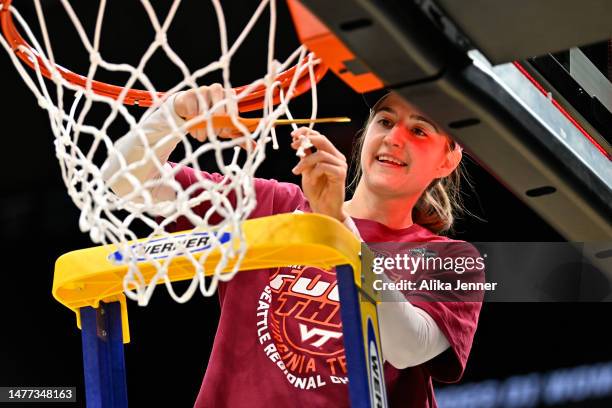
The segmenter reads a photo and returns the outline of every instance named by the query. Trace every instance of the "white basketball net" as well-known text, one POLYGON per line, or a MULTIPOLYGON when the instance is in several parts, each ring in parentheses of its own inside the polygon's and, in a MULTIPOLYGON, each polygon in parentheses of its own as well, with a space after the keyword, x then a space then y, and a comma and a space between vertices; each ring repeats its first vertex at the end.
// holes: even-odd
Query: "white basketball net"
MULTIPOLYGON (((57 70, 41 0, 35 0, 38 28, 43 37, 38 39, 15 7, 10 8, 15 24, 51 73, 52 82, 43 77, 40 64, 30 49, 22 49, 37 66, 33 71, 20 60, 1 34, 0 41, 20 74, 42 108, 47 111, 55 139, 56 154, 68 193, 81 212, 79 223, 81 230, 88 233, 95 243, 116 245, 115 261, 127 263, 128 271, 124 279, 125 294, 143 305, 147 304, 157 284, 163 282, 176 302, 185 302, 199 289, 206 296, 213 294, 219 281, 228 281, 238 271, 246 250, 241 224, 256 206, 253 180, 255 171, 265 157, 265 145, 271 141, 277 148, 276 135, 271 123, 279 117, 291 117, 288 106, 299 76, 309 70, 312 99, 312 119, 316 116, 316 84, 312 67, 318 63, 302 46, 281 64, 274 57, 274 43, 276 24, 275 0, 262 2, 235 42, 229 45, 223 11, 220 0, 212 0, 218 22, 222 52, 218 59, 199 69, 190 71, 168 42, 166 33, 172 22, 181 0, 175 0, 163 21, 159 20, 150 1, 140 1, 156 33, 137 66, 106 61, 100 51, 101 31, 106 0, 101 0, 93 37, 88 37, 79 18, 67 0, 60 0, 90 58, 91 64, 87 76, 87 86, 82 88, 65 80, 57 70), (162 104, 154 84, 144 72, 150 57, 160 48, 185 77, 167 91, 167 95, 197 87, 196 81, 212 71, 221 70, 225 89, 230 90, 230 66, 233 56, 258 19, 267 9, 271 18, 267 47, 267 72, 238 95, 228 97, 180 127, 165 104, 163 113, 171 131, 154 145, 149 145, 142 126, 143 120, 133 116, 123 103, 125 92, 116 100, 93 92, 90 84, 99 70, 121 71, 129 74, 129 80, 121 85, 127 88, 142 86, 153 95, 153 106, 142 113, 146 116, 162 104), (195 122, 208 119, 220 109, 240 101, 262 84, 266 87, 262 120, 256 130, 251 132, 241 126, 242 137, 223 140, 212 135, 208 141, 193 148, 187 131, 195 122), (113 143, 123 135, 106 134, 110 124, 118 119, 126 122, 130 129, 140 137, 145 147, 141 160, 152 160, 161 176, 142 183, 130 173, 143 162, 127 163, 119 153, 121 164, 109 181, 103 180, 101 168, 104 162, 99 156, 110 157, 118 153, 113 143), (211 246, 197 258, 187 248, 187 238, 174 239, 171 253, 160 259, 128 243, 139 238, 132 230, 136 224, 144 225, 151 240, 169 237, 164 228, 183 215, 194 225, 194 232, 217 231, 209 234, 211 246), (179 136, 186 153, 177 163, 199 169, 198 158, 206 152, 213 151, 218 170, 225 178, 225 183, 217 184, 200 177, 184 191, 174 177, 177 170, 169 171, 154 153, 154 149, 179 136), (168 267, 175 256, 185 256, 193 266, 193 279, 182 293, 177 293, 168 277, 168 267), (305 61, 299 63, 289 88, 281 94, 281 103, 274 107, 272 100, 273 90, 280 87, 276 76, 298 61, 305 61), (209 252, 218 248, 223 255, 211 279, 205 279, 203 264, 209 252), (101 104, 111 109, 102 126, 88 123, 88 112, 101 104), (129 180, 133 188, 129 194, 119 197, 109 187, 109 183, 123 177, 129 180), (174 190, 177 196, 173 201, 156 202, 150 192, 159 187, 174 190), (139 269, 139 258, 153 264, 158 271, 148 283, 139 269), (241 238, 241 244, 236 251, 232 245, 223 245, 222 233, 241 238), (209 201, 212 209, 205 214, 196 214, 192 208, 205 201, 209 201), (220 214, 224 220, 212 228, 209 218, 211 211, 220 214), (256 147, 245 150, 237 147, 247 140, 256 141, 256 147), (238 260, 230 273, 221 273, 230 260, 238 260), (224 161, 222 151, 233 150, 233 158, 228 162, 224 161), (231 206, 228 198, 231 193, 236 196, 236 206, 231 206)), ((211 121, 207 121, 210 135, 212 131, 211 121)), ((237 112, 231 112, 234 124, 237 112)))

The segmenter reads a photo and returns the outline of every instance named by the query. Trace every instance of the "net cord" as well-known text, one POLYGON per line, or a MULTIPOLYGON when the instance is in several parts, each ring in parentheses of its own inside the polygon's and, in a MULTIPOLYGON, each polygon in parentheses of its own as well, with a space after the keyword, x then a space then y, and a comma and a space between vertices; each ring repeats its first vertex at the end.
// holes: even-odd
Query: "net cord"
MULTIPOLYGON (((294 118, 288 108, 303 74, 307 75, 311 91, 311 119, 317 115, 316 68, 320 61, 302 45, 281 63, 275 59, 277 12, 275 0, 262 0, 233 43, 229 43, 224 12, 220 0, 211 0, 218 24, 221 57, 207 65, 192 71, 169 44, 167 33, 174 20, 181 1, 175 0, 164 18, 160 21, 150 0, 140 2, 155 32, 153 40, 143 53, 137 65, 109 62, 101 55, 102 31, 107 5, 106 0, 100 0, 91 40, 78 15, 67 0, 60 1, 88 56, 90 64, 83 87, 71 82, 62 75, 63 68, 56 63, 44 10, 40 0, 33 0, 43 47, 17 9, 11 5, 9 10, 31 48, 23 46, 15 50, 1 34, 0 43, 41 107, 47 111, 53 133, 56 156, 60 164, 61 175, 70 197, 80 210, 79 227, 97 243, 114 245, 127 269, 123 284, 125 295, 143 305, 147 305, 157 285, 163 284, 174 301, 181 303, 188 301, 198 290, 206 297, 214 294, 220 282, 228 282, 238 271, 247 249, 241 224, 257 206, 253 175, 266 156, 266 145, 271 141, 274 149, 279 147, 274 121, 282 117, 294 118), (265 75, 234 92, 230 78, 232 59, 267 8, 269 12, 265 75), (216 70, 221 70, 225 98, 186 121, 178 120, 169 101, 178 91, 197 88, 199 79, 216 70), (152 57, 160 48, 184 76, 163 95, 144 71, 152 57), (187 238, 170 238, 165 229, 183 217, 194 226, 193 234, 208 232, 210 247, 196 254, 187 247, 187 238), (265 90, 263 98, 263 119, 252 133, 238 119, 238 105, 263 86, 265 90), (117 121, 123 121, 142 148, 141 158, 128 161, 117 148, 110 128, 117 121), (115 98, 95 90, 95 76, 102 70, 129 74, 121 92, 115 98), (193 277, 180 294, 172 282, 168 271, 177 256, 185 257, 193 268, 193 277), (133 244, 137 224, 147 228, 149 240, 166 239, 173 247, 166 257, 157 257, 147 251, 147 244, 133 244), (128 93, 138 83, 152 96, 152 105, 137 119, 126 107, 128 93), (235 127, 241 132, 240 137, 225 140, 214 133, 211 117, 226 109, 235 127), (214 183, 200 173, 200 157, 211 153, 222 180, 214 183), (190 128, 203 120, 207 122, 208 142, 194 147, 187 135, 190 128), (157 140, 151 140, 147 127, 152 115, 162 115, 167 128, 157 140), (183 165, 195 168, 196 181, 184 187, 175 179, 183 165), (212 250, 220 250, 221 258, 211 278, 206 278, 205 261, 212 250), (87 122, 100 105, 110 110, 101 125, 87 122), (177 145, 183 146, 185 154, 172 168, 165 162, 177 145), (131 186, 127 194, 117 194, 109 187, 121 181, 131 186), (140 269, 142 259, 156 269, 154 276, 146 277, 140 269), (295 70, 288 84, 278 79, 280 74, 295 64, 295 70), (107 178, 103 170, 110 160, 117 160, 116 172, 107 178), (237 246, 229 245, 221 240, 226 232, 239 241, 237 246), (173 200, 158 200, 158 191, 172 191, 173 200), (24 53, 35 70, 29 71, 16 52, 24 53), (44 72, 49 72, 53 88, 48 88, 44 72), (150 167, 150 173, 141 178, 138 171, 150 167), (194 209, 209 203, 209 209, 201 213, 194 209), (221 217, 221 223, 212 224, 213 214, 221 217), (105 151, 106 159, 101 163, 99 157, 105 151), (223 153, 232 152, 229 162, 223 153), (235 260, 228 272, 229 262, 235 260)), ((201 94, 196 93, 200 106, 207 106, 201 94)), ((309 146, 306 138, 302 146, 309 146)))

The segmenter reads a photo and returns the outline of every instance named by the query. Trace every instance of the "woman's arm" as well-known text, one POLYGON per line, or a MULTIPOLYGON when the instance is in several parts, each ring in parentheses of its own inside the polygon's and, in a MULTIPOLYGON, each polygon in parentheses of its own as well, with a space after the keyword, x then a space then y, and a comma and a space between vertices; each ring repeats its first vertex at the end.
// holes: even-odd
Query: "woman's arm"
MULTIPOLYGON (((185 123, 185 118, 194 117, 223 99, 225 94, 223 87, 219 83, 173 95, 151 114, 144 118, 140 128, 142 132, 131 131, 116 141, 114 145, 114 151, 110 153, 102 168, 103 179, 108 182, 113 192, 119 196, 124 196, 132 192, 136 186, 150 180, 154 180, 161 177, 161 173, 165 170, 171 170, 167 160, 185 134, 178 131, 185 123), (130 171, 125 170, 130 165, 130 171), (150 150, 153 154, 147 155, 150 150)), ((176 193, 171 187, 162 184, 150 191, 154 202, 168 201, 175 199, 176 193)), ((203 127, 193 131, 192 136, 202 143, 208 138, 207 129, 203 127)), ((228 110, 225 105, 219 108, 218 114, 225 114, 228 110)), ((221 133, 223 129, 212 129, 216 132, 221 133)))
MULTIPOLYGON (((174 103, 176 96, 175 94, 149 116, 145 118, 141 127, 143 136, 134 131, 128 133, 116 141, 114 145, 115 150, 108 157, 102 168, 103 177, 115 194, 121 197, 126 195, 133 191, 135 185, 161 177, 160 167, 168 166, 167 161, 170 155, 180 141, 183 134, 173 134, 172 127, 168 121, 168 115, 175 123, 177 128, 183 125, 184 119, 177 115, 174 109, 174 103), (145 157, 146 150, 152 150, 155 156, 145 157), (123 170, 122 162, 132 167, 129 171, 123 170)), ((158 202, 175 199, 175 191, 170 188, 158 188, 151 192, 154 201, 158 202)))
POLYGON ((430 315, 422 309, 413 306, 408 300, 396 302, 381 302, 378 306, 379 324, 382 346, 383 356, 390 364, 399 369, 416 366, 430 360, 445 351, 450 345, 447 339, 430 315))

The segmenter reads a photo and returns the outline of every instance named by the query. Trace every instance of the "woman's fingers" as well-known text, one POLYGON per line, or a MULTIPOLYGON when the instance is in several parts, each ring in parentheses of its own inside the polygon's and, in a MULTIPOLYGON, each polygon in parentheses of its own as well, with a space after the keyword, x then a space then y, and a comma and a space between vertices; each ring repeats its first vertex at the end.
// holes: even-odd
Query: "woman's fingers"
POLYGON ((334 147, 332 143, 324 136, 317 132, 305 127, 292 132, 293 141, 291 147, 299 152, 303 150, 306 154, 292 170, 294 174, 302 175, 302 189, 313 211, 333 217, 341 221, 345 218, 342 208, 345 195, 345 181, 348 167, 345 156, 334 147), (304 138, 308 138, 312 147, 316 148, 316 152, 309 152, 309 148, 304 151, 304 138))
MULTIPOLYGON (((178 93, 174 101, 174 107, 176 114, 186 120, 193 118, 207 109, 208 109, 211 97, 208 86, 203 86, 196 89, 192 89, 178 93)), ((208 135, 206 128, 198 128, 191 131, 192 136, 201 142, 205 141, 208 135)))
MULTIPOLYGON (((217 115, 238 114, 238 110, 235 91, 233 89, 225 90, 222 85, 217 82, 209 86, 202 86, 198 88, 178 93, 175 98, 174 105, 175 112, 184 119, 188 120, 204 113, 216 106, 213 116, 217 115)), ((198 141, 203 142, 210 136, 208 126, 202 126, 189 131, 198 141)), ((233 128, 229 129, 225 128, 213 128, 213 132, 222 137, 234 137, 239 136, 239 132, 233 128)))
POLYGON ((297 175, 305 171, 311 170, 315 165, 322 163, 327 163, 342 167, 347 167, 346 161, 326 151, 322 150, 318 150, 318 151, 302 158, 297 165, 293 168, 292 172, 297 175))
POLYGON ((185 119, 197 115, 199 107, 198 100, 195 94, 196 90, 192 90, 184 91, 177 93, 174 99, 174 109, 177 115, 185 119))
POLYGON ((311 153, 308 148, 305 152, 307 154, 301 158, 299 162, 292 171, 295 174, 301 174, 306 171, 310 170, 318 163, 326 162, 340 167, 346 169, 347 165, 345 156, 324 136, 317 132, 305 127, 292 131, 293 140, 290 146, 297 151, 301 147, 303 137, 307 137, 313 146, 317 149, 315 153, 311 153))
POLYGON ((317 179, 320 177, 325 176, 332 180, 344 180, 346 173, 346 168, 342 167, 342 166, 329 163, 317 163, 311 171, 311 175, 313 179, 317 179))
POLYGON ((298 148, 293 146, 299 146, 301 136, 302 137, 307 137, 312 145, 318 150, 322 150, 326 151, 343 160, 346 160, 344 156, 331 142, 328 138, 313 130, 306 127, 302 127, 292 132, 293 141, 291 146, 295 149, 298 148))
MULTIPOLYGON (((209 87, 210 99, 211 103, 209 108, 213 106, 223 100, 225 95, 224 88, 218 83, 214 83, 209 87)), ((222 114, 226 114, 226 105, 224 104, 219 107, 215 113, 222 114)), ((203 112, 198 112, 201 113, 203 112)))
MULTIPOLYGON (((218 84, 215 85, 219 85, 214 92, 216 93, 214 99, 215 103, 224 99, 224 103, 220 106, 219 110, 216 110, 213 116, 218 115, 226 115, 238 117, 239 113, 235 90, 231 88, 227 91, 218 84)), ((214 128, 216 134, 223 138, 235 138, 243 135, 236 125, 231 126, 233 127, 219 128, 214 128)), ((245 149, 247 148, 244 143, 239 145, 245 149)), ((253 145, 253 140, 248 143, 253 145)))

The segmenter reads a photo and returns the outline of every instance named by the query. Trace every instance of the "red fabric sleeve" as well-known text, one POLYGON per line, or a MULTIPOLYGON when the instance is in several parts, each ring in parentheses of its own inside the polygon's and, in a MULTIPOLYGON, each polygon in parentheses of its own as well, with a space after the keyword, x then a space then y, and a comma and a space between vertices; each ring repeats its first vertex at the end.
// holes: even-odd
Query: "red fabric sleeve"
POLYGON ((450 343, 450 349, 425 363, 424 367, 435 380, 442 382, 454 382, 459 381, 464 372, 471 348, 473 339, 477 326, 478 319, 482 303, 478 302, 413 302, 414 306, 421 308, 431 316, 450 343))
MULTIPOLYGON (((471 348, 482 304, 483 292, 469 293, 455 291, 444 301, 428 301, 412 300, 413 305, 426 311, 434 320, 446 337, 450 344, 450 349, 425 363, 424 367, 435 380, 442 382, 455 382, 459 380, 464 372, 471 348)), ((478 250, 471 244, 459 241, 448 242, 447 250, 443 251, 443 256, 460 257, 469 257, 476 258, 481 256, 478 250)), ((472 269, 460 275, 463 282, 484 282, 484 270, 472 269)), ((450 276, 446 276, 446 281, 452 282, 458 277, 454 272, 450 272, 450 276)))

